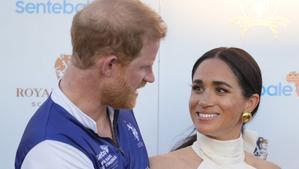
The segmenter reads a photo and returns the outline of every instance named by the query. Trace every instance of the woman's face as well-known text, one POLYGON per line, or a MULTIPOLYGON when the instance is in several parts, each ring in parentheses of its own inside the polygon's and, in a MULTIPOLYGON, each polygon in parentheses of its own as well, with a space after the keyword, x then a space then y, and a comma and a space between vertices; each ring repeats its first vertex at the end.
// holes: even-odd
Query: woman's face
POLYGON ((229 66, 223 61, 216 58, 212 58, 204 61, 199 65, 193 77, 192 88, 189 104, 189 108, 193 122, 198 131, 207 136, 220 140, 229 140, 238 138, 240 135, 242 124, 242 120, 241 116, 244 111, 249 111, 251 102, 250 99, 246 99, 242 94, 242 90, 238 82, 237 78, 233 73, 229 66))

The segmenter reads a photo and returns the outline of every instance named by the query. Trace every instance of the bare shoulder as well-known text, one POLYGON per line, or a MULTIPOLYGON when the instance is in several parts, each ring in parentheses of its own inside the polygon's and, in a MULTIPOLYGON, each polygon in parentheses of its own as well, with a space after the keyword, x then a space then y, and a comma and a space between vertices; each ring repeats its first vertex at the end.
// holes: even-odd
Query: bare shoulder
POLYGON ((188 169, 192 169, 197 168, 197 167, 201 161, 201 159, 192 151, 191 147, 187 147, 173 152, 151 157, 150 160, 150 168, 153 169, 183 169, 181 168, 188 169))
POLYGON ((153 169, 163 169, 172 168, 172 166, 175 166, 175 162, 177 162, 177 160, 175 160, 175 158, 170 154, 172 153, 166 153, 168 154, 164 154, 156 156, 150 157, 150 168, 153 169))
POLYGON ((245 153, 245 158, 246 156, 245 160, 248 164, 258 169, 281 169, 280 167, 273 163, 265 160, 259 159, 251 154, 247 153, 245 153))
POLYGON ((257 168, 260 169, 282 169, 280 167, 273 163, 265 160, 257 159, 257 168))

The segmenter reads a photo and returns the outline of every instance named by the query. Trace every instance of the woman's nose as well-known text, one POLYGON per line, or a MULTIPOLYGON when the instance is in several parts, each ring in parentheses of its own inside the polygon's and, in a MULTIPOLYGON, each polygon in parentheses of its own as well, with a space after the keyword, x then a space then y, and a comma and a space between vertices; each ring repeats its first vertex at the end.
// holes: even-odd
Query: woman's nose
POLYGON ((206 90, 200 95, 200 98, 198 100, 198 104, 202 106, 209 106, 213 105, 214 100, 213 97, 214 97, 212 93, 210 92, 212 91, 206 90))

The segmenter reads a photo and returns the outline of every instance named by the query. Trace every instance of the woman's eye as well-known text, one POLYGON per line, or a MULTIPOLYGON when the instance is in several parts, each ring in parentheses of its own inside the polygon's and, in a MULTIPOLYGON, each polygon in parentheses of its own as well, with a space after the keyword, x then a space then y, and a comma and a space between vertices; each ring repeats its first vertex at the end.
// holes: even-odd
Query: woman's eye
POLYGON ((216 88, 216 92, 219 93, 228 93, 228 90, 227 90, 223 88, 216 88))

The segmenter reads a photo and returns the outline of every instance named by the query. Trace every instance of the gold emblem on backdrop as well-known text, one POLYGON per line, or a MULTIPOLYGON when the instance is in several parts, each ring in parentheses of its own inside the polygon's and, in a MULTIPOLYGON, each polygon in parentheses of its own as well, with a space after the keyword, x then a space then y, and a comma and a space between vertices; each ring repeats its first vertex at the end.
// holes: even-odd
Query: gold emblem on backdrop
POLYGON ((61 79, 64 73, 67 68, 69 61, 70 63, 71 55, 66 55, 62 54, 56 59, 55 64, 55 66, 56 76, 58 80, 61 79))
POLYGON ((276 15, 280 6, 280 0, 241 0, 240 8, 242 15, 235 18, 234 18, 232 22, 240 27, 242 36, 243 36, 251 29, 255 27, 259 27, 260 26, 269 28, 269 29, 274 37, 277 38, 279 33, 278 28, 279 27, 286 27, 290 21, 286 18, 281 16, 276 15))
POLYGON ((296 71, 292 71, 294 72, 290 72, 287 76, 286 78, 287 82, 292 83, 294 83, 295 84, 297 96, 299 96, 299 73, 296 73, 296 71))

